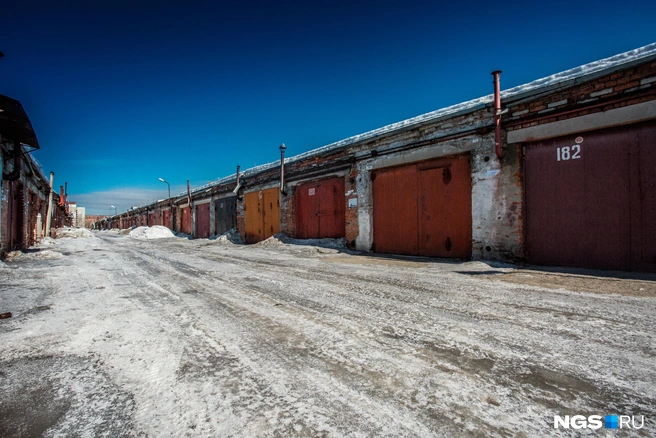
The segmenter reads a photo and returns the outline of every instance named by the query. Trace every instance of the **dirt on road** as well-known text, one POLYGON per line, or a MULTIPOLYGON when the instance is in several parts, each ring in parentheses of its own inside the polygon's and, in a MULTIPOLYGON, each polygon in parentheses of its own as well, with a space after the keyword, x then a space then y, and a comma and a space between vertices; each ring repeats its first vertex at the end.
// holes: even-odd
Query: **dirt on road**
POLYGON ((64 238, 19 255, 0 265, 0 313, 12 311, 12 317, 0 321, 0 436, 169 436, 246 437, 275 436, 448 436, 575 436, 592 434, 591 430, 553 429, 554 415, 644 415, 644 428, 636 430, 599 429, 594 436, 654 436, 656 432, 656 281, 650 277, 626 278, 569 271, 552 271, 478 262, 453 262, 353 254, 339 248, 288 244, 275 239, 248 247, 217 240, 158 239, 150 241, 101 232, 90 238, 64 238))

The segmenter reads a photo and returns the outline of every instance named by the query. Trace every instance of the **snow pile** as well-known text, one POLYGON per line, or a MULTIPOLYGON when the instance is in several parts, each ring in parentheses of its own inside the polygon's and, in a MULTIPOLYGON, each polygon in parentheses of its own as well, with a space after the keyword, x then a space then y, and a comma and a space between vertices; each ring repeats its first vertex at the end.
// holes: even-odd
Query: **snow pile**
POLYGON ((93 234, 88 229, 84 228, 77 228, 65 227, 63 228, 59 228, 55 230, 55 238, 94 238, 93 234))
POLYGON ((278 233, 256 244, 256 245, 267 246, 277 246, 289 244, 291 245, 314 246, 339 249, 346 248, 346 241, 344 238, 336 239, 332 238, 312 239, 296 239, 290 237, 284 233, 278 233))
POLYGON ((41 240, 40 244, 43 245, 51 245, 56 244, 55 240, 53 238, 49 237, 45 237, 41 240))
POLYGON ((113 228, 108 231, 109 234, 119 234, 121 230, 118 228, 113 228))
POLYGON ((220 243, 224 243, 241 244, 243 243, 241 237, 236 228, 234 228, 215 238, 215 240, 220 243))
POLYGON ((170 238, 175 237, 171 230, 166 227, 158 225, 155 225, 151 227, 142 226, 134 229, 130 231, 129 236, 136 239, 149 239, 147 240, 170 238))
POLYGON ((14 251, 7 254, 6 260, 11 261, 20 261, 46 259, 58 259, 63 257, 63 254, 59 252, 50 250, 28 250, 24 251, 14 251))
POLYGON ((136 227, 133 227, 129 228, 120 230, 117 234, 122 235, 127 235, 131 233, 136 227))

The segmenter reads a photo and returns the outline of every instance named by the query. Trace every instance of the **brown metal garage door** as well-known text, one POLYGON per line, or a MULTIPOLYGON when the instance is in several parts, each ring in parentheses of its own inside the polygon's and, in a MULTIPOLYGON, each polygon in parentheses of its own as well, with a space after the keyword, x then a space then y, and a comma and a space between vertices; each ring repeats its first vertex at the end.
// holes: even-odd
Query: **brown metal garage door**
POLYGON ((181 232, 190 235, 192 234, 192 216, 190 207, 185 207, 181 209, 181 232))
POLYGON ((647 123, 568 136, 527 145, 524 149, 527 232, 527 258, 531 263, 625 270, 656 271, 656 123, 647 123))
POLYGON ((209 238, 210 234, 210 206, 209 202, 204 204, 200 204, 196 206, 196 238, 209 238))
POLYGON ((374 248, 375 252, 441 257, 470 258, 472 245, 471 178, 469 154, 441 158, 404 166, 380 170, 372 174, 373 184, 373 202, 374 248))
POLYGON ((163 226, 168 227, 166 228, 172 229, 171 218, 171 211, 172 210, 168 209, 163 212, 163 226))
POLYGON ((230 196, 232 197, 223 198, 215 201, 215 219, 216 233, 217 235, 222 234, 236 227, 236 206, 237 196, 230 196))
POLYGON ((296 190, 296 236, 301 239, 318 238, 339 238, 345 236, 345 211, 344 178, 337 177, 301 184, 296 190))
POLYGON ((245 207, 245 237, 246 243, 255 243, 264 240, 280 231, 279 194, 278 187, 262 191, 246 193, 244 197, 245 207))

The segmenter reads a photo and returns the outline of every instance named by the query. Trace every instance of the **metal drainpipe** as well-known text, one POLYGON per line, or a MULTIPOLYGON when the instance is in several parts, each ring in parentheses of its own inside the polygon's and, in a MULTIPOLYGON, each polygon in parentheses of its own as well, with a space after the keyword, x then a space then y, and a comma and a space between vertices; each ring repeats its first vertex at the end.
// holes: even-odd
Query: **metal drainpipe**
POLYGON ((240 165, 237 165, 236 168, 236 187, 239 186, 240 180, 240 165))
POLYGON ((279 148, 281 153, 280 172, 280 191, 283 195, 287 195, 286 194, 284 190, 284 156, 286 148, 285 144, 283 143, 282 143, 279 148))
POLYGON ((494 111, 495 133, 495 151, 498 158, 500 161, 503 157, 500 120, 502 112, 501 110, 500 87, 500 75, 502 71, 498 70, 491 73, 494 78, 493 82, 494 86, 494 111))

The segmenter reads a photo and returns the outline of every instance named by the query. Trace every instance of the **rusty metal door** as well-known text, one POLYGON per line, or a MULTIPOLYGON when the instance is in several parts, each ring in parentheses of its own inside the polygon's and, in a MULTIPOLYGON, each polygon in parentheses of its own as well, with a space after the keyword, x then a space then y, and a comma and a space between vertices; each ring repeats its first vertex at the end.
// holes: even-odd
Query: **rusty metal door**
POLYGON ((572 266, 605 269, 656 271, 656 170, 656 123, 648 123, 573 135, 526 145, 524 149, 526 211, 527 258, 529 262, 539 264, 572 266))
POLYGON ((245 243, 256 243, 262 240, 262 234, 261 219, 260 204, 259 200, 260 192, 252 192, 248 193, 245 193, 244 198, 245 228, 245 243))
POLYGON ((244 194, 245 212, 245 237, 246 243, 255 243, 264 240, 280 231, 279 195, 278 187, 257 192, 252 192, 244 194))
POLYGON ((471 177, 469 157, 462 155, 456 158, 434 160, 417 166, 419 178, 419 254, 434 257, 470 258, 472 249, 472 226, 471 177))
POLYGON ((192 234, 192 216, 190 207, 182 207, 181 224, 181 232, 190 235, 192 234))
POLYGON ((168 227, 166 228, 172 229, 171 220, 171 213, 170 209, 166 209, 168 210, 164 210, 163 215, 163 226, 168 227))
POLYGON ((344 178, 336 177, 313 182, 305 183, 296 188, 296 236, 301 239, 318 238, 339 238, 345 236, 345 211, 344 178))
POLYGON ((280 229, 279 188, 274 188, 262 191, 262 209, 263 215, 262 219, 263 229, 263 239, 267 239, 275 234, 279 233, 280 229))
POLYGON ((471 258, 471 173, 468 153, 456 156, 446 157, 398 167, 379 170, 372 173, 373 187, 373 211, 374 251, 387 253, 441 257, 471 258))
POLYGON ((236 208, 237 196, 231 196, 226 198, 222 198, 215 201, 215 220, 216 234, 219 235, 224 233, 236 227, 236 208))
POLYGON ((210 203, 196 205, 196 238, 209 238, 210 234, 210 203))

